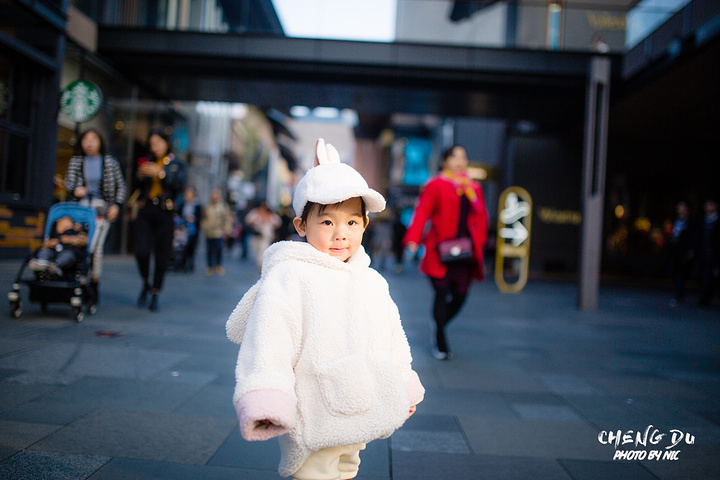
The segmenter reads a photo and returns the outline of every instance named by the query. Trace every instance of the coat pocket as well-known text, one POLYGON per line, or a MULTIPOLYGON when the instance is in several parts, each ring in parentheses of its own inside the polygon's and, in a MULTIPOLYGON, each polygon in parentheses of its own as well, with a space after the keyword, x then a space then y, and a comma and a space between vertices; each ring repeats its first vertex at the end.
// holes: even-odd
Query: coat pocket
POLYGON ((374 399, 374 383, 367 363, 364 358, 358 355, 352 355, 322 366, 317 372, 317 380, 324 404, 330 413, 334 415, 354 415, 364 413, 372 407, 374 399))

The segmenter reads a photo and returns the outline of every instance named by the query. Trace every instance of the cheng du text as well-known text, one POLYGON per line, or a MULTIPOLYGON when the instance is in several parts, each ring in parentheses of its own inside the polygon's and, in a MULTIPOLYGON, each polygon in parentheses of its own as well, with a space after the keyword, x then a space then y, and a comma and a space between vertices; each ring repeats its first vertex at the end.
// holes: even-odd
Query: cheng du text
POLYGON ((665 449, 670 449, 674 448, 684 441, 689 445, 694 444, 695 440, 694 436, 677 429, 672 429, 668 432, 662 432, 656 427, 650 425, 643 431, 623 430, 611 431, 604 430, 599 433, 598 439, 601 444, 607 444, 614 445, 616 449, 624 445, 632 444, 636 447, 641 446, 647 447, 649 445, 653 446, 661 443, 666 438, 668 443, 665 449))

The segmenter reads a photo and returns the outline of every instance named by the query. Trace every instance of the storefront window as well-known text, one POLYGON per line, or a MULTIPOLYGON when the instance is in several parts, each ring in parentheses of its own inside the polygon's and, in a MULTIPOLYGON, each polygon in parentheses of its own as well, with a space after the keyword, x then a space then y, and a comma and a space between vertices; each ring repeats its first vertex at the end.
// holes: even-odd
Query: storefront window
POLYGON ((32 86, 27 69, 17 64, 11 64, 6 56, 0 56, 0 200, 20 200, 25 196, 28 165, 28 150, 31 118, 32 86))
POLYGON ((3 176, 2 189, 4 194, 15 200, 21 199, 25 193, 27 167, 28 140, 15 135, 6 135, 5 142, 7 155, 5 158, 5 175, 3 176))

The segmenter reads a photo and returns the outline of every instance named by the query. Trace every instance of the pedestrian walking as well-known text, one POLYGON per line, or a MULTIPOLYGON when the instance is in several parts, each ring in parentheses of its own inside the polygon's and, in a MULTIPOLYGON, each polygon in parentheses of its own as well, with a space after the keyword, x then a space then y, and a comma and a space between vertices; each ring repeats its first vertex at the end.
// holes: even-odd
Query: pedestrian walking
POLYGON ((401 324, 397 307, 389 295, 387 282, 369 266, 369 258, 360 244, 368 221, 367 213, 384 210, 385 200, 379 193, 371 189, 357 171, 340 161, 337 151, 321 139, 316 144, 315 166, 301 179, 296 189, 293 205, 296 214, 293 223, 297 231, 308 242, 284 241, 273 244, 265 253, 261 279, 244 296, 228 320, 227 331, 230 339, 241 344, 236 370, 236 386, 233 401, 238 415, 242 436, 248 440, 264 440, 280 435, 281 459, 278 473, 298 480, 349 479, 357 476, 360 451, 372 440, 389 436, 409 418, 425 394, 416 372, 412 371, 410 349, 401 324))
POLYGON ((138 300, 138 307, 145 306, 150 295, 149 309, 156 312, 159 308, 158 297, 163 285, 164 277, 169 265, 172 248, 174 225, 174 213, 177 198, 185 186, 186 172, 184 164, 174 156, 171 150, 170 137, 162 130, 152 131, 148 138, 148 156, 140 159, 138 165, 137 178, 139 182, 138 196, 136 201, 139 208, 135 222, 135 236, 134 251, 143 284, 138 300), (154 256, 154 269, 152 283, 150 281, 150 255, 154 256))
POLYGON ((189 186, 185 188, 177 213, 180 218, 180 222, 186 231, 187 238, 178 262, 178 269, 182 271, 189 272, 194 271, 194 265, 195 253, 200 232, 200 223, 202 216, 202 207, 197 198, 197 194, 194 187, 189 186))
POLYGON ((718 213, 718 206, 716 200, 707 200, 704 205, 704 215, 703 219, 702 230, 699 236, 700 240, 698 251, 698 259, 700 290, 700 294, 699 305, 706 306, 710 304, 715 292, 715 284, 720 276, 720 223, 718 213))
POLYGON ((275 240, 278 228, 282 226, 282 221, 279 215, 272 211, 264 201, 257 207, 250 211, 245 218, 245 226, 252 232, 251 245, 254 254, 257 270, 261 269, 263 253, 275 240))
POLYGON ((672 280, 674 293, 670 303, 671 306, 675 306, 685 301, 686 287, 687 279, 691 272, 697 244, 697 231, 695 223, 690 215, 690 211, 686 202, 682 201, 676 205, 676 218, 673 224, 672 233, 669 240, 669 264, 668 266, 669 274, 672 280))
POLYGON ((222 264, 223 242, 231 235, 233 228, 233 215, 227 203, 222 200, 222 193, 220 189, 214 187, 210 194, 210 201, 203 210, 201 224, 201 228, 206 237, 207 253, 207 263, 206 274, 209 276, 215 272, 219 275, 224 275, 225 272, 222 264))
POLYGON ((453 146, 444 152, 440 164, 440 173, 428 182, 421 193, 410 224, 404 238, 404 243, 413 253, 417 252, 420 242, 425 246, 425 253, 420 265, 421 271, 429 277, 435 293, 433 306, 434 332, 431 348, 436 359, 445 360, 453 357, 445 335, 445 328, 459 312, 465 302, 472 280, 484 280, 483 254, 487 238, 488 218, 483 191, 479 183, 469 178, 467 174, 468 160, 466 150, 460 146, 453 146), (431 227, 426 231, 428 220, 431 227))
POLYGON ((106 240, 111 225, 117 218, 126 196, 127 188, 120 164, 116 158, 108 154, 104 138, 98 130, 88 128, 80 137, 78 154, 72 157, 69 162, 65 178, 65 188, 71 197, 83 204, 89 205, 95 208, 97 215, 91 249, 93 253, 93 261, 89 288, 88 290, 93 297, 91 303, 95 306, 99 300, 99 283, 103 267, 103 259, 106 240))

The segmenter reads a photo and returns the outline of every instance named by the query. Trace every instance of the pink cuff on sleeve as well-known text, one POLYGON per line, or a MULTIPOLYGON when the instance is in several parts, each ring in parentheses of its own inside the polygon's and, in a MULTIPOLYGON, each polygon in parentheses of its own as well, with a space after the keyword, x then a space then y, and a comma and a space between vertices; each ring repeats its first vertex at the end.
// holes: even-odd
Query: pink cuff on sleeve
POLYGON ((247 441, 258 441, 267 440, 285 433, 295 427, 295 417, 296 403, 295 399, 282 392, 274 390, 261 390, 250 392, 242 396, 235 407, 238 416, 241 435, 247 441), (269 420, 273 423, 269 425, 261 424, 260 420, 269 420))
POLYGON ((425 389, 424 389, 416 372, 411 370, 411 375, 406 381, 406 386, 408 393, 410 399, 411 405, 415 405, 421 402, 424 398, 425 389))

